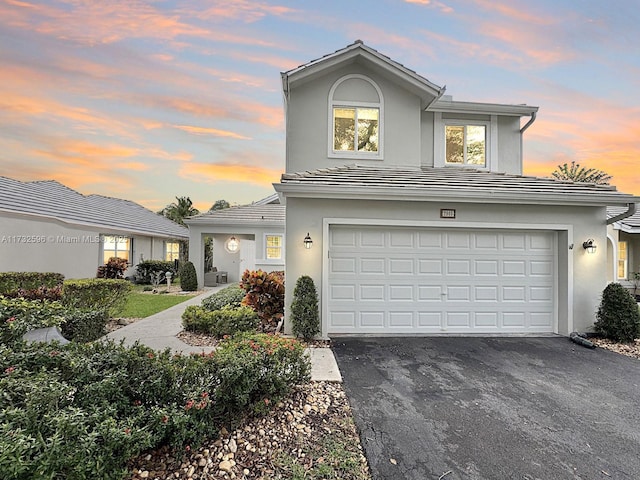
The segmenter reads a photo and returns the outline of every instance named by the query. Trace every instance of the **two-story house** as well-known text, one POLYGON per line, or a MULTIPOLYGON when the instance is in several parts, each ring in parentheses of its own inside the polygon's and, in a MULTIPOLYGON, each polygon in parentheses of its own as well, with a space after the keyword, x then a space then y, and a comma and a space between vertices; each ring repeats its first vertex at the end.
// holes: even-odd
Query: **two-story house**
POLYGON ((320 294, 322 334, 516 334, 568 333, 590 329, 607 277, 607 206, 622 207, 623 213, 635 199, 610 187, 523 176, 522 142, 525 131, 535 121, 537 106, 460 102, 444 95, 445 89, 358 41, 347 47, 282 74, 286 121, 286 172, 275 186, 286 209, 286 302, 289 307, 297 278, 304 274, 313 277, 320 294))

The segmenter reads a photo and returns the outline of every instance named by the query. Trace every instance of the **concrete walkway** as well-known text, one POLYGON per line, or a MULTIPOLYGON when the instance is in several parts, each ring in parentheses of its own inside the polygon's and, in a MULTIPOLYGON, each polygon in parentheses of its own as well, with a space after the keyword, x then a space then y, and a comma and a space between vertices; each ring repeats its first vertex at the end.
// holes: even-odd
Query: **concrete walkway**
MULTIPOLYGON (((132 345, 137 341, 156 350, 163 350, 167 347, 176 352, 193 353, 211 352, 214 347, 200 347, 188 345, 176 336, 182 329, 181 316, 188 305, 200 305, 203 299, 226 287, 228 285, 220 285, 216 287, 207 287, 205 292, 170 308, 109 333, 106 337, 117 342, 124 340, 125 345, 132 345)), ((311 363, 311 376, 313 381, 334 381, 341 382, 342 378, 333 353, 330 348, 307 348, 311 363)))

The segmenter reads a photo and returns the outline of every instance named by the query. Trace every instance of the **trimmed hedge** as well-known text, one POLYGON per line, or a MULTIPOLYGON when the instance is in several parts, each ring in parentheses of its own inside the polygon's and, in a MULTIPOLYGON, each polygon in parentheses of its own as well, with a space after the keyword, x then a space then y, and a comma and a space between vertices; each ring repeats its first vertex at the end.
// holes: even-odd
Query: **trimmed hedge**
POLYGON ((67 280, 64 282, 62 303, 67 306, 87 310, 106 310, 110 315, 115 316, 125 305, 129 294, 133 287, 129 281, 117 279, 83 279, 79 280, 67 280))
POLYGON ((229 307, 236 308, 240 306, 245 295, 245 291, 237 283, 224 288, 209 296, 202 300, 202 307, 207 310, 210 311, 218 310, 224 307, 229 307))
POLYGON ((175 265, 173 261, 150 260, 146 260, 139 263, 136 267, 136 283, 143 284, 152 284, 151 274, 163 273, 162 279, 169 270, 175 277, 176 273, 175 265))
POLYGON ((68 308, 64 313, 64 322, 61 326, 62 335, 69 340, 79 342, 89 342, 97 340, 107 333, 106 326, 110 318, 107 309, 91 310, 85 310, 72 308, 68 308))
POLYGON ((264 335, 245 335, 222 342, 216 352, 208 355, 174 356, 170 351, 157 352, 138 344, 128 348, 108 341, 88 344, 21 344, 14 349, 0 345, 0 431, 0 470, 3 480, 46 478, 117 480, 126 477, 126 461, 145 451, 165 445, 195 447, 208 438, 215 438, 222 426, 235 427, 248 414, 261 413, 275 405, 290 392, 293 386, 309 380, 310 365, 301 344, 294 340, 264 335))
POLYGON ((599 334, 614 341, 623 342, 631 342, 635 339, 640 337, 640 313, 634 297, 620 283, 611 283, 603 291, 601 302, 596 315, 597 319, 594 325, 595 331, 599 334))
POLYGON ((233 335, 240 332, 255 331, 260 323, 259 317, 254 310, 249 307, 243 306, 235 308, 227 307, 213 311, 209 311, 199 306, 192 305, 187 307, 183 313, 182 318, 183 327, 188 331, 204 333, 213 335, 219 338, 228 335, 233 335))
POLYGON ((320 328, 317 291, 312 278, 306 275, 298 278, 294 291, 291 307, 291 312, 292 328, 294 335, 301 337, 307 340, 311 339, 320 332, 320 328))
POLYGON ((21 298, 7 298, 0 295, 0 343, 4 345, 13 345, 20 342, 24 334, 29 331, 34 329, 54 326, 59 326, 64 322, 65 308, 61 303, 56 301, 36 300, 28 300, 21 298))
POLYGON ((196 291, 198 288, 198 282, 195 267, 192 262, 188 261, 183 264, 183 265, 180 271, 180 286, 183 291, 196 291))
POLYGON ((0 295, 12 297, 21 297, 29 299, 45 299, 56 300, 60 299, 62 285, 64 280, 64 274, 48 272, 44 273, 38 272, 0 272, 0 295))

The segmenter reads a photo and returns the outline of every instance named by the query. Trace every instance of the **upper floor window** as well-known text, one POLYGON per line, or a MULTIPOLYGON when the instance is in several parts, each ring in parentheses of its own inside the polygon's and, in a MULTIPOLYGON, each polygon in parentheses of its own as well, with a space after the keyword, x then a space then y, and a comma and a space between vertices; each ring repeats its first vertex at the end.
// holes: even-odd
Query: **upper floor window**
POLYGON ((283 235, 271 235, 269 234, 265 236, 265 244, 266 248, 265 255, 266 259, 278 260, 282 259, 283 235))
POLYGON ((484 125, 470 125, 445 125, 445 143, 446 147, 445 158, 445 163, 455 165, 468 165, 486 167, 487 149, 487 127, 484 125))
POLYGON ((115 257, 124 259, 128 261, 130 260, 131 252, 131 240, 129 237, 119 236, 107 236, 109 235, 103 237, 103 262, 106 264, 110 258, 115 257))
POLYGON ((173 261, 179 259, 180 247, 179 242, 165 242, 165 261, 173 261))
POLYGON ((371 79, 363 75, 353 74, 338 79, 331 88, 329 96, 329 157, 382 158, 383 101, 381 90, 371 79))
POLYGON ((379 108, 356 107, 340 106, 333 109, 333 138, 334 152, 342 151, 363 152, 378 152, 379 108))

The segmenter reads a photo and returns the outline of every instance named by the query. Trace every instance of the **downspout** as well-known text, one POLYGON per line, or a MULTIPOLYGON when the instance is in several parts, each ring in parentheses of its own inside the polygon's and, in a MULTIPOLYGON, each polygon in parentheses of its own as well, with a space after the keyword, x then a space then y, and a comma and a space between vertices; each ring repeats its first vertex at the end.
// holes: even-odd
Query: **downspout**
POLYGON ((520 129, 520 133, 522 134, 533 124, 536 119, 536 117, 537 113, 535 111, 531 113, 531 117, 529 121, 520 129))
POLYGON ((636 213, 636 203, 628 203, 628 210, 618 215, 608 219, 606 222, 607 226, 608 225, 612 224, 620 220, 624 219, 633 215, 636 213))

